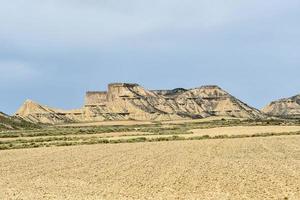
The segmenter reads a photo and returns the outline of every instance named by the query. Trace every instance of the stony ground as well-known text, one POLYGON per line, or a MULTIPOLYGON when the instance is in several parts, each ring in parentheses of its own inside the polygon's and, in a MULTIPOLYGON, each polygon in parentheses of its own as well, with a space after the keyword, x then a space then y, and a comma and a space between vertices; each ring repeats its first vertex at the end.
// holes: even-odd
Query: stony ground
POLYGON ((194 141, 176 141, 147 143, 86 145, 67 147, 55 147, 31 149, 5 150, 0 152, 0 199, 136 199, 249 199, 300 199, 300 136, 278 136, 274 137, 265 137, 226 139, 214 139, 194 141))

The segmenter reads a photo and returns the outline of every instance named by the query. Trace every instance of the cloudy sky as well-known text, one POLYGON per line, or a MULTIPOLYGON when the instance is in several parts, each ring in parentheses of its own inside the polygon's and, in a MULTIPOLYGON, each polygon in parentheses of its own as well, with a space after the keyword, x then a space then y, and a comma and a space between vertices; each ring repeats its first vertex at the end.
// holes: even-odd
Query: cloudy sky
POLYGON ((272 100, 300 93, 300 0, 272 0, 268 1, 254 0, 176 0, 58 0, 0 0, 0 110, 12 114, 28 98, 46 105, 68 109, 80 107, 83 103, 84 93, 88 90, 104 90, 109 82, 136 82, 149 89, 163 89, 181 87, 190 88, 208 84, 217 84, 235 96, 253 106, 260 108, 272 100))

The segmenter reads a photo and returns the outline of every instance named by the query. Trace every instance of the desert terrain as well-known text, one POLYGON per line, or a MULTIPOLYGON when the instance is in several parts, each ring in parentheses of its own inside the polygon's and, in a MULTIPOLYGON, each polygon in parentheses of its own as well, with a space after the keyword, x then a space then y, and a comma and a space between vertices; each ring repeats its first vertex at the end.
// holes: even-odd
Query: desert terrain
POLYGON ((278 137, 222 139, 194 141, 178 141, 145 143, 88 145, 69 147, 58 147, 1 151, 0 162, 0 188, 0 199, 300 199, 300 149, 299 145, 300 136, 278 136, 278 137))
POLYGON ((276 1, 180 0, 133 0, 127 1, 103 0, 0 0, 0 189, 0 200, 300 200, 300 60, 298 55, 300 51, 300 0, 276 1))
POLYGON ((145 122, 133 121, 81 123, 71 124, 67 126, 43 126, 39 128, 24 130, 9 130, 0 132, 0 199, 131 199, 300 199, 300 126, 299 121, 275 120, 253 120, 230 118, 213 118, 209 119, 187 120, 157 122, 153 121, 145 122))

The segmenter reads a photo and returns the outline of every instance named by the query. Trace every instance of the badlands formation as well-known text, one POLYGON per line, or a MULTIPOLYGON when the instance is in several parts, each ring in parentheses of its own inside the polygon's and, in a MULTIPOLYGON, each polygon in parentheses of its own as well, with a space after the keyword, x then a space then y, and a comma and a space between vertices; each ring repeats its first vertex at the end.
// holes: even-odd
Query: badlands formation
POLYGON ((119 83, 108 84, 108 92, 86 92, 85 105, 81 109, 67 111, 44 106, 29 100, 24 103, 15 115, 24 119, 30 122, 37 122, 55 124, 62 123, 113 120, 155 120, 159 121, 166 120, 189 119, 203 118, 213 116, 225 116, 256 119, 265 117, 259 110, 249 106, 228 93, 217 86, 204 86, 192 89, 186 89, 180 88, 172 90, 147 90, 137 84, 119 83))
POLYGON ((300 118, 300 94, 289 98, 286 98, 271 102, 271 103, 261 110, 265 113, 269 115, 274 116, 289 118, 300 118))

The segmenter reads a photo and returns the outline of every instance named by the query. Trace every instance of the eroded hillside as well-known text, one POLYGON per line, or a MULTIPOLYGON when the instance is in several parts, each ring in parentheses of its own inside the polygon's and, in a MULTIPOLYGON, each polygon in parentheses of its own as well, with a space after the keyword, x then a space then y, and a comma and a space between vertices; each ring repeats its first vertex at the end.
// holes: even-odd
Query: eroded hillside
POLYGON ((108 91, 96 92, 86 92, 85 103, 82 109, 67 111, 58 109, 54 109, 47 106, 43 106, 31 101, 26 101, 15 115, 31 122, 39 122, 56 124, 59 123, 92 121, 115 120, 155 120, 159 121, 164 120, 190 119, 199 118, 203 118, 213 116, 226 116, 244 118, 263 118, 264 116, 260 111, 249 106, 228 93, 217 86, 204 86, 192 89, 186 89, 180 88, 172 90, 147 90, 137 84, 118 83, 108 84, 108 91))
POLYGON ((261 110, 265 113, 269 115, 274 116, 289 118, 300 118, 300 95, 298 95, 288 98, 286 98, 271 102, 271 103, 261 110))

